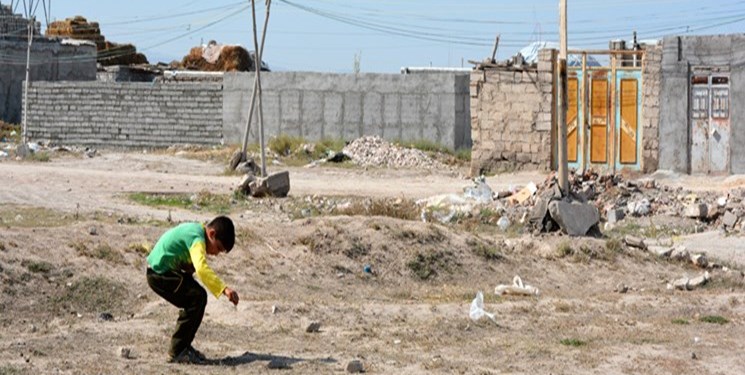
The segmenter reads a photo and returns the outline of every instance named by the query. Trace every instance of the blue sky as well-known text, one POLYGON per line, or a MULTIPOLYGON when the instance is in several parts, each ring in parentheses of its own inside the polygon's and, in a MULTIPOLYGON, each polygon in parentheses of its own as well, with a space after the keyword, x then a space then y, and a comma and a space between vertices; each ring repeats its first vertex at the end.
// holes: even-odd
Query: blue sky
MULTIPOLYGON (((264 57, 274 70, 353 72, 355 56, 359 56, 361 72, 398 72, 402 66, 430 66, 471 67, 467 60, 480 60, 489 55, 496 34, 501 34, 498 58, 507 58, 532 41, 558 41, 558 0, 528 0, 514 1, 490 0, 273 0, 264 57)), ((252 50, 251 17, 249 1, 225 0, 202 1, 192 0, 117 0, 65 0, 51 2, 51 20, 80 15, 97 22, 108 41, 132 43, 153 62, 181 59, 192 47, 211 40, 229 44, 240 44, 252 50)), ((607 48, 609 39, 630 39, 633 30, 637 31, 640 39, 658 38, 665 35, 745 33, 745 0, 654 0, 569 0, 569 45, 576 48, 607 48)), ((265 1, 259 0, 257 6, 260 32, 265 10, 265 1)), ((47 18, 40 5, 35 14, 44 25, 47 18)), ((24 13, 22 0, 15 12, 24 13)), ((1 4, 9 4, 10 0, 0 0, 1 4)))

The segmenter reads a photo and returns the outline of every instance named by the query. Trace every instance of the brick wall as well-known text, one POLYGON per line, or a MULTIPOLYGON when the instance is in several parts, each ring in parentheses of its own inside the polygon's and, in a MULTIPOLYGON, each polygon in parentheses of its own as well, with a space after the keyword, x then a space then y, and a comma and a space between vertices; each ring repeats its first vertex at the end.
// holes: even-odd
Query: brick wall
POLYGON ((648 47, 646 50, 644 64, 642 68, 643 95, 642 100, 642 153, 643 157, 642 162, 642 167, 643 171, 648 173, 657 170, 659 166, 659 133, 660 111, 662 45, 648 47))
POLYGON ((213 145, 222 143, 222 112, 223 102, 222 85, 218 83, 165 83, 161 84, 139 83, 66 82, 32 82, 28 95, 29 104, 28 131, 30 139, 51 141, 57 144, 67 144, 115 147, 164 147, 176 144, 194 144, 213 145))
POLYGON ((517 170, 547 170, 551 168, 552 146, 551 142, 553 97, 552 92, 553 67, 551 50, 541 50, 537 69, 518 70, 493 68, 473 71, 471 77, 471 129, 473 142, 471 168, 471 175, 517 170))

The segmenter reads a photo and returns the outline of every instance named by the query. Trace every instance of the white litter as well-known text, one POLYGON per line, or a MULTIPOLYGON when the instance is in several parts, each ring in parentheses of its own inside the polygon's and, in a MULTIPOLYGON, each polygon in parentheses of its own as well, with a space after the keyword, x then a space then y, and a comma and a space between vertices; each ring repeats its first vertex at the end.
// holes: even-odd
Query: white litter
POLYGON ((495 287, 495 294, 499 295, 503 295, 507 294, 512 295, 537 296, 540 294, 539 290, 535 287, 530 285, 524 284, 520 276, 516 275, 513 279, 513 284, 511 285, 501 284, 495 287))
POLYGON ((481 291, 478 291, 475 298, 471 303, 469 316, 473 321, 477 321, 485 316, 496 324, 496 319, 494 314, 486 312, 484 309, 483 294, 481 291))

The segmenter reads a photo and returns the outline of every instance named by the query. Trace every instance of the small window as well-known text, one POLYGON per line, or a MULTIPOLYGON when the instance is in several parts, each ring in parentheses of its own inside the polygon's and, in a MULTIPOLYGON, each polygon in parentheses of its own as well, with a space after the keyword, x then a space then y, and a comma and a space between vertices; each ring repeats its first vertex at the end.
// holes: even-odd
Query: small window
POLYGON ((728 77, 712 77, 712 84, 716 85, 719 84, 728 84, 729 80, 728 77))

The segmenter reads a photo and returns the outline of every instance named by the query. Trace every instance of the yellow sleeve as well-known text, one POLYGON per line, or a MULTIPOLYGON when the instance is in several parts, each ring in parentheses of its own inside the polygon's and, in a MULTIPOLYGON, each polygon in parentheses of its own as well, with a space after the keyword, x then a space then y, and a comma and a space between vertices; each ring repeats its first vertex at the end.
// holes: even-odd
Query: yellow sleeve
POLYGON ((200 241, 195 241, 192 245, 189 251, 191 260, 197 275, 206 288, 218 299, 226 287, 225 283, 222 281, 208 265, 206 261, 206 247, 204 242, 200 241))

